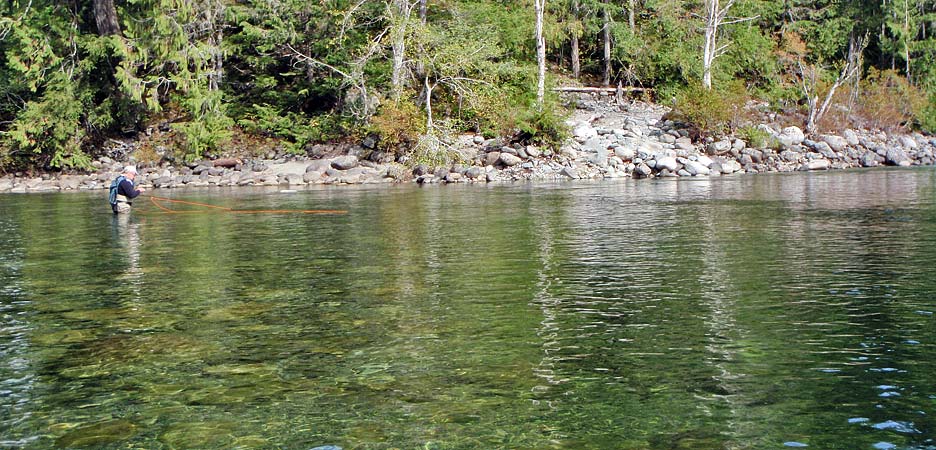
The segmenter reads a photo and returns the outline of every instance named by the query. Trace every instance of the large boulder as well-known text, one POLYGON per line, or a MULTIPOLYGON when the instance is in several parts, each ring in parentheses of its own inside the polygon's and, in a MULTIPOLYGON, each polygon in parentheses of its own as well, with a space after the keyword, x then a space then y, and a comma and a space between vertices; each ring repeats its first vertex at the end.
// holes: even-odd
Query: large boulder
POLYGON ((684 165, 686 170, 693 176, 704 175, 710 175, 710 169, 701 163, 697 161, 687 160, 684 165))
POLYGON ((571 179, 578 179, 579 175, 576 169, 571 167, 563 167, 560 172, 560 174, 571 179))
POLYGON ((790 147, 802 144, 805 139, 805 134, 799 127, 791 126, 790 127, 784 128, 778 136, 777 134, 777 139, 786 147, 790 147))
POLYGON ((349 170, 358 166, 359 162, 358 158, 352 155, 346 155, 335 158, 331 162, 331 167, 338 170, 349 170))
POLYGON ((909 166, 913 163, 903 150, 896 148, 891 148, 887 150, 885 158, 888 165, 899 166, 909 166))
POLYGON ((609 153, 606 147, 598 147, 595 152, 589 154, 588 160, 593 164, 599 167, 604 168, 608 166, 608 161, 609 153))
POLYGON ((659 171, 668 170, 672 172, 677 172, 679 165, 675 157, 665 156, 656 160, 656 164, 655 168, 659 171))
POLYGON ((634 175, 639 178, 642 177, 647 177, 652 174, 652 170, 647 164, 641 163, 635 167, 634 171, 634 175))
POLYGON ((501 156, 501 152, 497 151, 487 153, 486 154, 483 160, 483 163, 488 166, 493 166, 499 161, 501 156))
POLYGON ((918 148, 918 143, 913 137, 908 135, 904 135, 899 138, 899 141, 902 147, 906 148, 904 149, 914 150, 918 148))
POLYGON ((726 153, 732 149, 732 142, 726 139, 710 143, 706 148, 706 151, 711 155, 720 155, 726 153))
POLYGON ((871 151, 866 151, 860 158, 859 162, 862 167, 875 167, 879 165, 878 159, 879 157, 877 154, 871 151))
POLYGON ((633 148, 622 146, 616 146, 614 149, 614 154, 618 157, 624 161, 629 161, 636 157, 636 150, 633 148))
POLYGON ((806 170, 826 170, 830 168, 831 164, 829 160, 825 159, 813 159, 808 162, 804 166, 806 170))
POLYGON ((850 146, 856 146, 860 144, 860 139, 858 135, 854 130, 850 129, 846 129, 843 133, 843 137, 850 146))
POLYGON ((518 156, 507 153, 501 153, 499 160, 502 165, 509 167, 516 166, 522 162, 522 159, 518 156))
POLYGON ((846 147, 850 144, 846 138, 834 135, 823 135, 819 137, 821 141, 829 145, 834 151, 839 152, 844 151, 846 147))
POLYGON ((737 172, 744 170, 740 163, 736 160, 732 159, 729 159, 721 162, 721 174, 731 174, 737 172))
POLYGON ((798 162, 802 159, 803 155, 797 152, 789 150, 784 150, 778 155, 782 160, 786 162, 798 162))
POLYGON ((594 138, 598 136, 597 130, 587 123, 578 123, 573 129, 572 133, 574 138, 580 142, 585 142, 590 139, 594 138))
POLYGON ((582 151, 594 153, 604 150, 606 151, 608 147, 608 143, 604 138, 594 137, 585 142, 581 147, 582 151))

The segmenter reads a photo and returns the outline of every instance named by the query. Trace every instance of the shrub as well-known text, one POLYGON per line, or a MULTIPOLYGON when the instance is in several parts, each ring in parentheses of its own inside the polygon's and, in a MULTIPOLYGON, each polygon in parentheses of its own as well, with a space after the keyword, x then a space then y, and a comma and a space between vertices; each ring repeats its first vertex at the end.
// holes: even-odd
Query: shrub
POLYGON ((916 115, 921 130, 930 133, 936 133, 936 94, 932 94, 928 97, 928 101, 921 109, 921 113, 916 115))
POLYGON ((568 128, 564 122, 564 113, 554 102, 549 102, 542 108, 531 108, 518 112, 516 127, 518 131, 517 140, 524 143, 555 148, 559 147, 570 135, 568 128))
POLYGON ((251 113, 242 118, 238 122, 247 132, 260 134, 266 136, 284 139, 284 149, 288 152, 294 154, 303 154, 308 144, 336 139, 345 135, 347 131, 346 122, 341 117, 331 114, 325 114, 310 118, 304 115, 292 112, 284 112, 273 106, 253 104, 251 113))
POLYGON ((516 94, 516 101, 504 102, 501 106, 497 123, 497 134, 507 137, 516 142, 553 148, 557 148, 571 135, 565 122, 567 112, 560 104, 558 97, 552 94, 546 96, 543 107, 536 108, 530 92, 521 91, 516 94))
POLYGON ((926 97, 920 89, 910 84, 905 77, 893 70, 878 71, 872 68, 866 78, 861 84, 861 91, 858 96, 857 113, 864 121, 863 126, 885 130, 904 131, 912 127, 916 123, 922 124, 932 121, 931 117, 926 115, 928 104, 926 97))
POLYGON ((741 138, 752 148, 766 148, 769 146, 773 147, 773 142, 775 139, 766 131, 760 128, 748 125, 739 128, 736 132, 737 136, 741 138))
POLYGON ((396 104, 390 102, 382 106, 372 120, 367 130, 379 136, 379 144, 382 149, 400 153, 411 147, 419 141, 419 137, 426 132, 425 119, 421 111, 412 102, 402 101, 396 104))
POLYGON ((223 144, 229 141, 231 136, 231 127, 235 124, 232 119, 223 114, 209 114, 200 119, 175 125, 174 128, 178 129, 184 138, 186 145, 186 151, 182 156, 183 161, 193 161, 202 158, 206 152, 216 150, 223 144))
POLYGON ((4 158, 6 166, 42 166, 54 168, 78 168, 82 169, 90 167, 91 158, 80 148, 86 133, 81 126, 86 98, 64 79, 58 79, 46 92, 44 97, 26 103, 26 107, 19 113, 7 132, 3 135, 4 158))
POLYGON ((698 128, 701 133, 707 135, 718 135, 728 133, 736 129, 743 116, 744 105, 747 99, 747 95, 742 81, 738 80, 723 88, 707 90, 699 84, 695 84, 677 93, 674 111, 675 115, 698 128))
POLYGON ((456 163, 464 163, 467 158, 459 150, 455 144, 457 132, 452 121, 447 120, 435 123, 431 133, 421 135, 409 151, 409 164, 413 166, 423 164, 431 168, 448 167, 456 163))

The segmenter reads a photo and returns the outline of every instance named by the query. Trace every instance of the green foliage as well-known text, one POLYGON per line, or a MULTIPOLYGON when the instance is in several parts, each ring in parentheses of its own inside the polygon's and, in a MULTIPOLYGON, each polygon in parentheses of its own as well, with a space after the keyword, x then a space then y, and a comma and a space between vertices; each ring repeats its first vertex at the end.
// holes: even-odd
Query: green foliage
POLYGON ((648 0, 644 2, 645 14, 650 20, 641 25, 638 34, 644 45, 638 44, 640 58, 634 61, 633 65, 640 71, 639 75, 643 83, 658 86, 684 86, 692 80, 701 78, 701 58, 702 38, 698 30, 702 29, 699 16, 692 13, 693 2, 677 0, 648 0))
POLYGON ((505 109, 501 124, 503 131, 499 134, 510 135, 514 141, 557 149, 564 141, 570 137, 570 132, 565 122, 568 113, 559 105, 558 97, 551 95, 546 97, 543 107, 539 108, 535 107, 532 98, 525 103, 526 107, 515 106, 505 109))
POLYGON ((535 61, 535 43, 532 37, 534 33, 534 13, 533 8, 520 2, 485 1, 469 0, 460 2, 461 4, 452 10, 451 18, 441 22, 469 24, 486 24, 487 34, 481 36, 486 43, 493 44, 503 53, 513 55, 513 59, 524 61, 535 61))
POLYGON ((862 94, 859 98, 858 107, 858 113, 864 121, 862 125, 872 128, 903 131, 913 127, 915 121, 921 125, 932 121, 926 117, 927 111, 931 109, 931 104, 927 100, 927 96, 918 88, 909 83, 901 74, 892 70, 880 71, 872 69, 862 83, 862 94))
POLYGON ((920 109, 917 115, 918 125, 921 130, 931 134, 936 133, 936 94, 929 94, 927 101, 920 109))
POLYGON ((284 114, 275 107, 268 105, 253 105, 252 112, 243 116, 238 122, 246 131, 266 136, 283 139, 284 149, 290 154, 304 154, 307 145, 317 142, 322 142, 336 139, 348 133, 347 124, 339 117, 332 115, 322 115, 310 118, 298 113, 290 112, 284 114))
POLYGON ((457 140, 457 128, 454 121, 447 120, 436 124, 432 133, 419 136, 418 140, 409 152, 409 164, 413 166, 423 164, 431 168, 449 167, 457 163, 464 163, 466 159, 454 144, 457 140))
POLYGON ((10 147, 11 157, 21 163, 36 163, 53 167, 68 167, 85 168, 90 167, 90 159, 81 149, 81 140, 84 135, 83 130, 76 127, 80 122, 83 111, 83 102, 76 95, 70 84, 62 79, 54 81, 41 100, 27 103, 26 107, 18 116, 4 137, 10 147))
POLYGON ((0 87, 5 95, 0 101, 0 128, 0 158, 4 165, 24 167, 37 166, 56 168, 90 168, 90 157, 83 149, 88 134, 125 125, 127 118, 122 112, 130 110, 119 96, 111 96, 107 86, 107 77, 101 73, 100 66, 106 65, 111 54, 113 41, 92 35, 81 34, 68 10, 53 2, 36 2, 32 6, 10 11, 12 16, 0 19, 0 52, 3 64, 0 68, 0 87))
MULTIPOLYGON (((0 162, 1 166, 85 167, 105 137, 130 135, 156 122, 171 122, 184 141, 177 156, 189 160, 225 147, 234 123, 247 132, 280 141, 289 152, 300 153, 311 143, 351 137, 356 133, 375 132, 387 148, 418 147, 428 161, 432 151, 441 151, 440 161, 448 160, 450 134, 467 131, 506 136, 541 145, 555 145, 565 138, 562 110, 553 103, 540 110, 531 108, 536 81, 533 10, 528 3, 502 0, 456 0, 428 2, 428 16, 401 20, 395 1, 308 0, 134 0, 115 3, 120 35, 98 36, 92 2, 31 1, 0 2, 0 162), (401 102, 391 105, 392 38, 403 35, 406 49, 401 102)), ((545 29, 549 61, 566 67, 570 37, 579 37, 584 84, 593 84, 604 68, 602 34, 606 15, 612 36, 612 82, 652 87, 658 99, 708 133, 723 133, 738 125, 745 91, 770 101, 773 108, 795 110, 801 98, 799 61, 834 78, 852 37, 870 35, 865 68, 872 75, 860 92, 855 111, 869 126, 936 129, 936 36, 930 31, 936 19, 936 2, 805 0, 736 0, 719 34, 726 49, 712 69, 716 93, 694 87, 701 75, 703 1, 695 0, 560 0, 548 2, 545 29), (627 21, 633 3, 634 23, 627 21)))
POLYGON ((698 128, 703 134, 712 135, 719 135, 731 132, 736 129, 742 118, 744 105, 747 99, 747 94, 742 83, 734 82, 725 87, 708 90, 697 83, 683 90, 677 95, 674 113, 682 119, 698 128))
POLYGON ((743 126, 736 130, 735 134, 746 142, 749 147, 756 148, 767 148, 768 146, 773 147, 773 142, 775 139, 766 131, 754 126, 746 125, 748 126, 743 126))
POLYGON ((378 136, 381 148, 397 152, 410 147, 419 141, 420 136, 426 133, 425 118, 416 105, 411 102, 404 101, 397 104, 389 103, 381 107, 377 114, 371 121, 368 130, 378 136))
POLYGON ((747 84, 760 90, 768 90, 780 84, 782 80, 779 77, 779 65, 775 56, 776 42, 753 22, 737 25, 732 29, 731 40, 731 45, 728 52, 716 67, 721 68, 716 74, 716 80, 720 83, 736 79, 746 80, 747 84))
POLYGON ((185 139, 186 151, 182 156, 186 162, 201 160, 206 152, 216 150, 231 139, 231 127, 235 124, 232 119, 223 114, 208 114, 203 116, 199 120, 175 124, 174 128, 178 130, 185 139))

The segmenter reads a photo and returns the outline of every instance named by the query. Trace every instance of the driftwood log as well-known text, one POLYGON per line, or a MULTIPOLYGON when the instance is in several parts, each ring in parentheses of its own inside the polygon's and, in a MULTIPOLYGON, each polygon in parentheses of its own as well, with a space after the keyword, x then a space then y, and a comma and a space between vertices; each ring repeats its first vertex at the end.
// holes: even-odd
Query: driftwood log
POLYGON ((587 93, 607 93, 628 92, 652 92, 651 88, 636 87, 630 86, 621 86, 617 87, 557 87, 552 90, 560 92, 587 93))
POLYGON ((558 87, 553 89, 554 91, 561 92, 586 93, 592 93, 600 95, 604 94, 609 95, 614 95, 619 106, 624 104, 624 93, 638 92, 647 93, 653 92, 651 88, 647 88, 631 86, 623 86, 619 84, 615 87, 558 87))
POLYGON ((242 160, 234 158, 224 158, 218 159, 213 161, 213 166, 216 167, 232 168, 237 166, 238 164, 242 164, 242 160))

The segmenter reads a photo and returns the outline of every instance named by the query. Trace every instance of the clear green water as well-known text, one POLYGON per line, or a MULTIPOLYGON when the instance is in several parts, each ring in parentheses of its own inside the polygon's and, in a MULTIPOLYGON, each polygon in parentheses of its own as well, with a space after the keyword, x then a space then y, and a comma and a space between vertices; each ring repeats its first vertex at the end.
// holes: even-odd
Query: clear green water
POLYGON ((605 183, 316 189, 287 194, 272 190, 203 190, 163 192, 173 197, 239 208, 347 208, 344 216, 198 214, 166 215, 142 201, 126 224, 112 218, 101 193, 0 196, 0 448, 312 448, 331 444, 346 449, 607 448, 632 449, 780 448, 805 445, 821 449, 936 448, 936 172, 928 169, 605 183))

